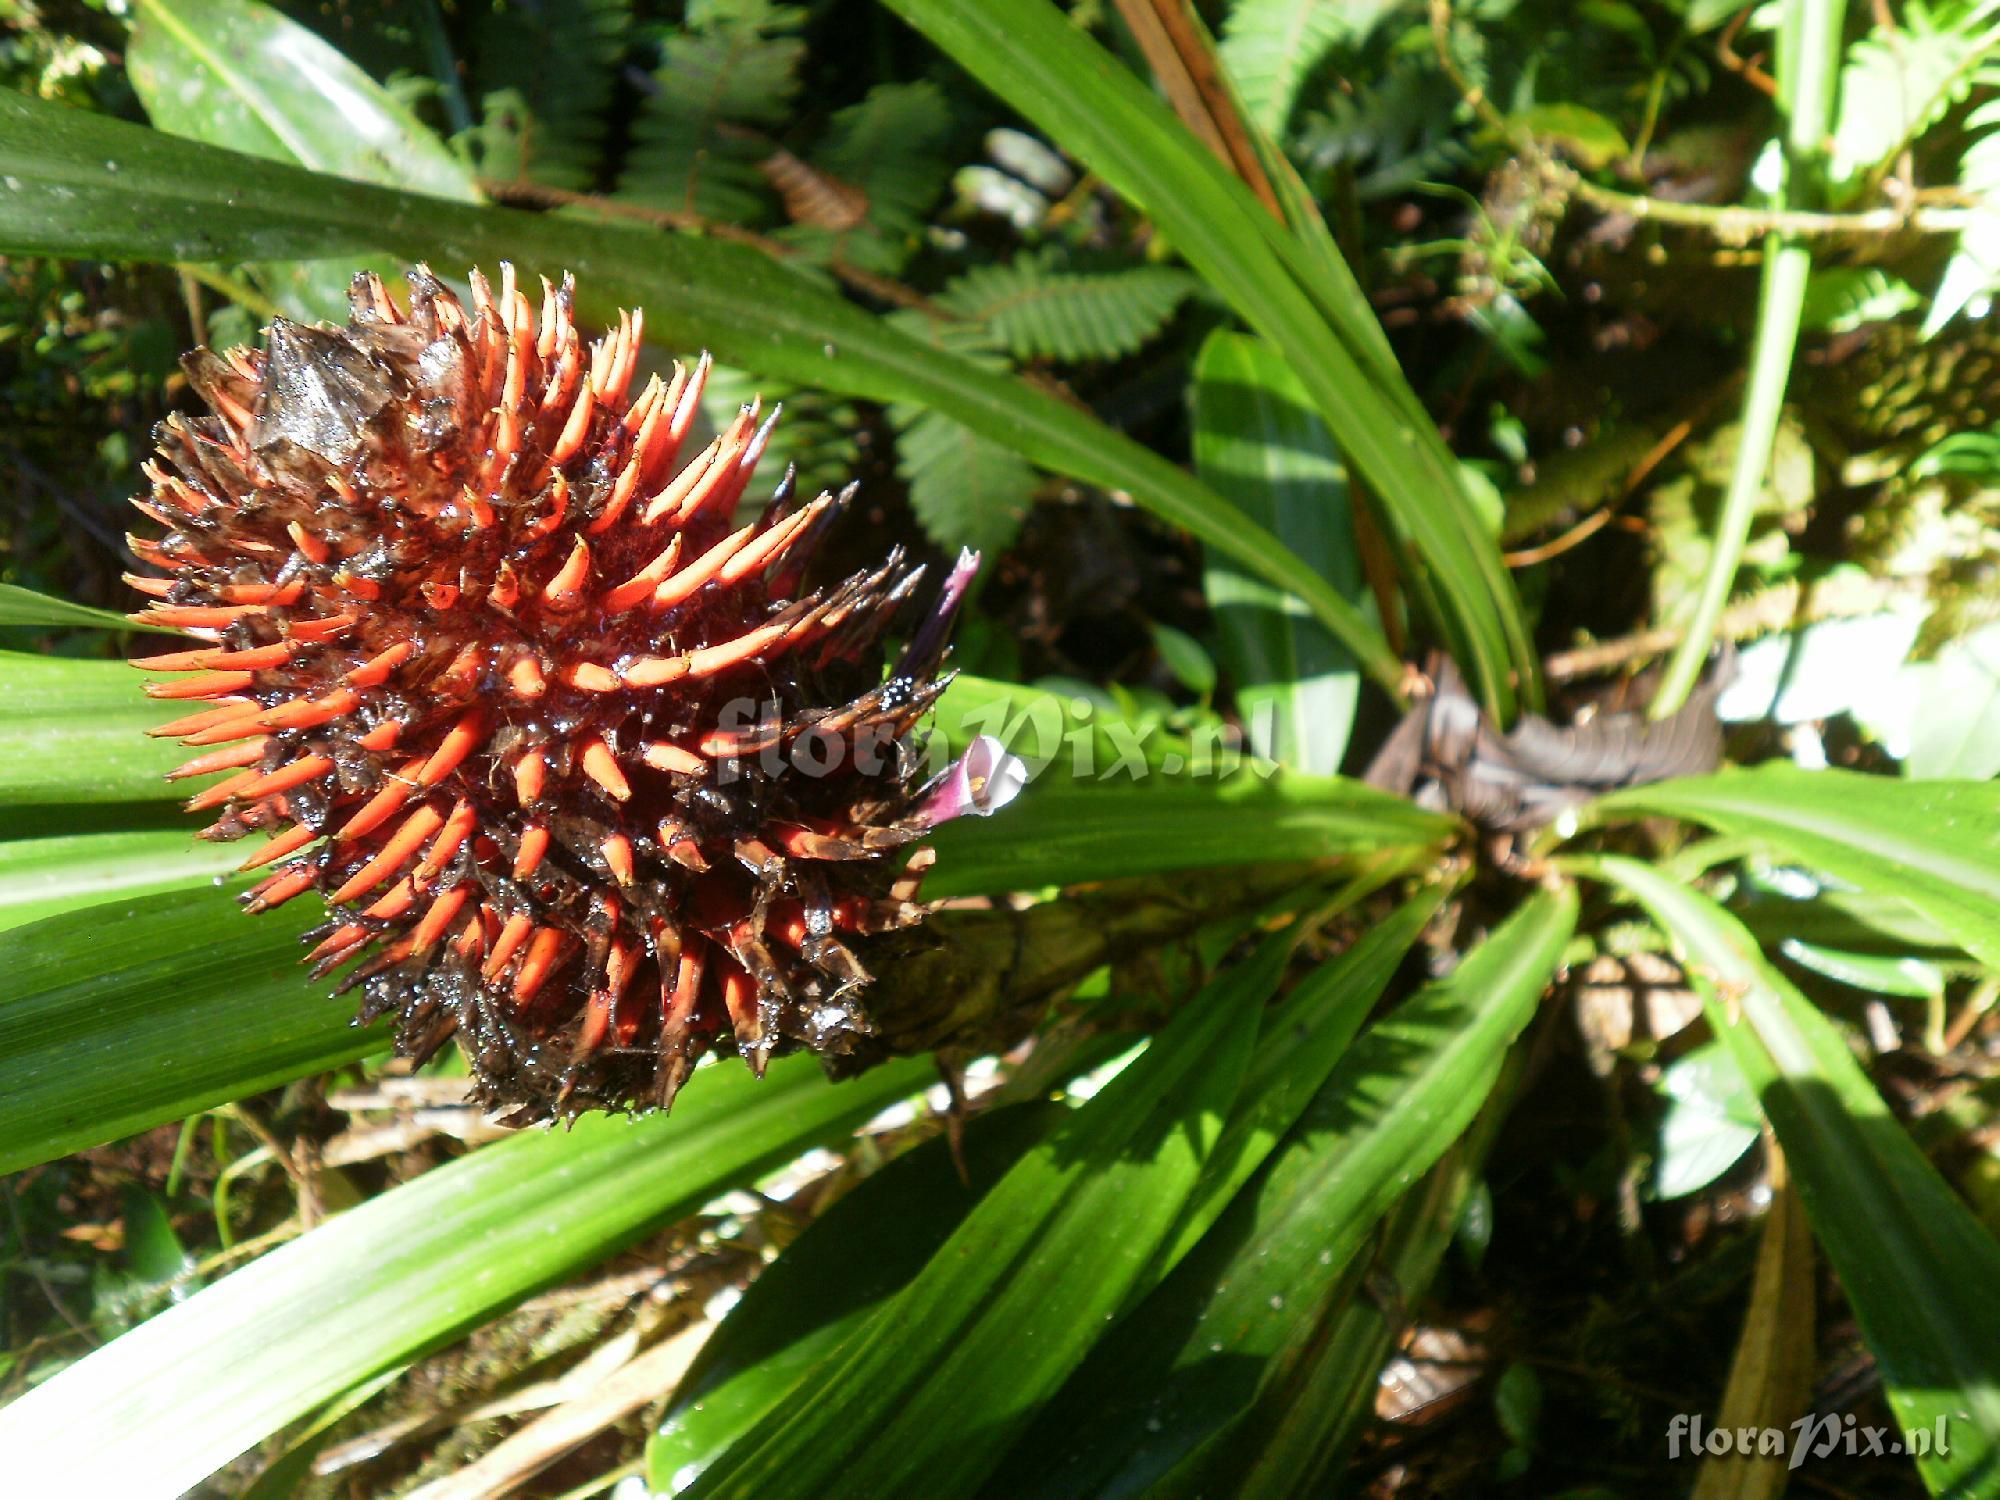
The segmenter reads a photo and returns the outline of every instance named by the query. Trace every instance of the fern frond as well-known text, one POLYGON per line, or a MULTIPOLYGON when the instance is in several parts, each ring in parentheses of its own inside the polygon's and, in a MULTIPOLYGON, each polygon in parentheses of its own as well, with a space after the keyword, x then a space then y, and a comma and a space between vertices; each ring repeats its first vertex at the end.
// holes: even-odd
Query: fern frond
MULTIPOLYGON (((1963 228, 1923 324, 1923 337, 1931 337, 1972 300, 1989 296, 2000 289, 2000 98, 1989 98, 1966 117, 1965 129, 1969 142, 1961 156, 1958 187, 1975 208, 1969 223, 1963 228)), ((1980 89, 2000 91, 2000 65, 1987 65, 1976 77, 1980 89)))
POLYGON ((948 551, 967 546, 991 556, 1013 542, 1033 500, 1036 473, 1023 457, 937 412, 908 407, 891 408, 891 420, 898 425, 898 471, 908 485, 911 507, 927 535, 948 551))
POLYGON ((1249 117, 1273 136, 1283 132, 1305 80, 1343 38, 1362 37, 1393 4, 1378 0, 1356 5, 1327 3, 1323 0, 1238 0, 1224 21, 1219 54, 1236 87, 1249 117))
POLYGON ((582 191, 595 186, 603 160, 616 67, 625 50, 630 26, 629 0, 504 0, 470 20, 469 71, 481 95, 481 123, 472 135, 482 175, 582 191))
POLYGON ((1111 273, 1083 274, 1055 270, 1051 251, 1023 253, 1009 264, 977 267, 954 280, 936 300, 965 323, 988 330, 997 343, 1018 359, 1049 358, 1064 361, 1117 358, 1133 352, 1161 331, 1196 285, 1192 277, 1172 268, 1147 266, 1111 273))
MULTIPOLYGON (((978 434, 951 419, 914 404, 896 403, 886 413, 897 436, 897 470, 907 485, 911 506, 926 534, 947 550, 965 546, 988 552, 1004 549, 1014 538, 1033 498, 1036 472, 1019 454, 978 434)), ((887 322, 932 347, 989 370, 1006 370, 1008 361, 994 349, 987 330, 975 324, 943 322, 909 310, 888 314, 887 322)))
POLYGON ((1308 112, 1295 145, 1303 166, 1315 179, 1343 165, 1355 169, 1355 194, 1365 202, 1407 190, 1419 182, 1448 179, 1468 154, 1455 123, 1458 95, 1435 70, 1419 60, 1399 57, 1380 79, 1356 86, 1352 93, 1330 92, 1323 108, 1308 112))
POLYGON ((787 120, 805 45, 798 35, 804 11, 759 0, 705 0, 689 7, 686 27, 667 30, 661 38, 661 60, 633 130, 633 144, 616 196, 652 207, 738 223, 764 219, 772 197, 758 167, 771 150, 762 134, 787 120))
POLYGON ((783 236, 799 247, 808 259, 822 263, 836 258, 849 265, 886 276, 897 272, 915 247, 926 216, 949 180, 952 163, 946 148, 953 122, 942 89, 926 82, 879 84, 859 103, 834 114, 825 144, 810 156, 815 170, 857 192, 861 208, 857 223, 833 225, 798 224, 783 236))
POLYGON ((1912 4, 1894 32, 1879 28, 1849 47, 1839 81, 1839 109, 1832 140, 1828 175, 1837 184, 1860 184, 1965 98, 1976 71, 1990 58, 2000 37, 1997 0, 1980 0, 1976 3, 1930 7, 1912 4))

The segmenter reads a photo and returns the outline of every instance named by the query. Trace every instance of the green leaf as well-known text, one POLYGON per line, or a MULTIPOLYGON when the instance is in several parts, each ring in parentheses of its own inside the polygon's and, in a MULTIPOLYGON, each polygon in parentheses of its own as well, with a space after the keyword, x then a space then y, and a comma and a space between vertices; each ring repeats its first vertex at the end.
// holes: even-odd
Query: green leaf
POLYGON ((587 1267, 726 1190, 922 1087, 929 1065, 903 1060, 843 1085, 827 1085, 812 1058, 776 1061, 761 1081, 742 1068, 711 1068, 693 1081, 670 1116, 582 1118, 568 1131, 529 1130, 394 1188, 232 1274, 81 1360, 0 1411, 0 1447, 10 1454, 10 1483, 26 1493, 110 1494, 140 1475, 155 1493, 174 1494, 197 1483, 248 1447, 373 1374, 464 1331, 543 1286, 587 1267))
POLYGON ((1981 1494, 2000 1465, 2000 1306, 1989 1290, 2000 1281, 2000 1247, 1902 1129, 1837 1030, 1762 957, 1747 930, 1714 902, 1628 857, 1604 856, 1567 862, 1579 872, 1614 883, 1642 905, 1669 936, 1706 1004, 1710 1024, 1748 1079, 1780 1141, 1816 1234, 1826 1249, 1881 1372, 1892 1409, 1905 1432, 1932 1431, 1941 1420, 1949 1436, 1949 1453, 1919 1455, 1918 1468, 1933 1494, 1981 1494))
POLYGON ((1383 16, 1395 8, 1396 0, 1356 0, 1336 6, 1320 0, 1235 0, 1224 23, 1220 56, 1250 119, 1269 135, 1282 135, 1304 82, 1339 42, 1363 40, 1383 16))
POLYGON ((1969 199, 1973 211, 1959 237, 1920 330, 1925 338, 1932 337, 1975 298, 1989 296, 2000 283, 2000 100, 1988 98, 1969 113, 1965 121, 1968 142, 1960 159, 1956 188, 1969 199))
POLYGON ((1808 772, 1780 763, 1703 778, 1671 781, 1619 793, 1595 803, 1594 817, 1654 812, 1705 824, 1721 832, 1757 839, 1853 886, 1902 899, 1991 967, 2000 963, 2000 784, 1944 781, 1907 782, 1837 770, 1808 772))
POLYGON ((1513 1099, 1504 1075, 1473 1126, 1384 1218, 1366 1267, 1357 1256, 1341 1273, 1300 1353, 1266 1389, 1260 1402, 1175 1476, 1184 1489, 1187 1477, 1243 1500, 1276 1500, 1337 1492, 1344 1457, 1364 1424, 1373 1419, 1382 1366, 1408 1326, 1402 1309, 1418 1302, 1431 1283, 1467 1211, 1483 1164, 1513 1099), (1370 1286, 1396 1287, 1401 1306, 1377 1298, 1370 1286))
POLYGON ((689 1495, 965 1494, 1090 1347, 1137 1283, 1197 1181, 1243 1077, 1261 994, 1225 975, 1187 1005, 1140 1057, 1023 1159, 993 1189, 903 1292, 804 1382, 804 1389, 713 1464, 689 1495))
POLYGON ((219 881, 242 861, 244 851, 230 846, 196 842, 191 829, 130 829, 0 841, 0 931, 81 907, 219 881))
POLYGON ((1365 850, 1436 843, 1450 835, 1454 823, 1357 782, 1284 773, 1266 777, 1255 766, 1212 778, 1153 774, 1137 781, 1122 778, 1147 773, 1136 753, 1131 760, 1102 767, 1099 782, 1079 780, 1058 764, 1036 780, 999 817, 957 820, 937 830, 938 864, 925 883, 926 895, 939 897, 1016 890, 1181 870, 1332 858, 1365 850))
POLYGON ((1061 1105, 1041 1101, 982 1114, 969 1121, 964 1142, 965 1179, 961 1179, 944 1136, 925 1142, 866 1179, 817 1218, 754 1282, 707 1341, 674 1394, 665 1422, 647 1445, 647 1465, 654 1491, 677 1493, 741 1435, 767 1416, 800 1381, 862 1326, 883 1301, 901 1291, 951 1236, 992 1185, 1068 1113, 1061 1105))
POLYGON ((910 504, 926 534, 946 551, 966 547, 992 557, 1012 544, 1033 502, 1036 480, 1034 469, 1016 452, 935 411, 919 411, 899 406, 892 411, 908 420, 897 429, 897 468, 909 487, 910 504))
POLYGON ((1945 976, 1935 963, 1909 956, 1880 956, 1834 949, 1787 937, 1780 946, 1781 952, 1800 966, 1832 981, 1868 992, 1905 998, 1941 999, 1946 986, 1945 976))
POLYGON ((199 889, 104 903, 0 933, 0 972, 9 976, 0 1004, 0 1173, 127 1135, 387 1047, 387 1029, 353 1027, 354 999, 332 997, 299 966, 299 934, 319 916, 299 905, 251 919, 221 890, 199 889))
POLYGON ((159 802, 175 796, 176 789, 161 778, 188 754, 172 743, 147 738, 144 730, 167 720, 161 706, 141 696, 142 676, 124 663, 0 653, 0 804, 17 816, 23 806, 159 802))
POLYGON ((1409 541, 1434 577, 1443 631, 1480 697, 1503 721, 1512 717, 1516 680, 1530 705, 1539 698, 1539 661, 1502 559, 1465 486, 1455 460, 1394 362, 1379 326, 1337 255, 1302 244, 1119 62, 1045 0, 990 0, 974 7, 941 0, 889 0, 890 7, 1154 220, 1189 263, 1281 356, 1299 378, 1356 469, 1368 480, 1394 530, 1409 541))
POLYGON ((475 203, 479 196, 467 169, 434 135, 392 96, 312 32, 254 0, 134 0, 135 23, 127 63, 133 84, 156 124, 166 131, 280 162, 294 163, 357 181, 395 185, 427 195, 475 203))
POLYGON ((618 187, 620 199, 739 224, 764 218, 770 195, 757 166, 770 149, 763 136, 743 127, 778 127, 788 118, 806 43, 796 34, 805 16, 801 8, 751 0, 747 3, 690 5, 686 27, 666 27, 661 61, 632 126, 633 145, 618 187))
POLYGON ((1893 956, 1916 954, 1935 959, 1955 957, 1959 950, 1937 926, 1919 915, 1891 891, 1855 890, 1834 882, 1821 884, 1796 867, 1784 870, 1784 886, 1793 888, 1790 894, 1759 879, 1756 870, 1748 871, 1747 897, 1734 903, 1734 914, 1769 948, 1793 938, 1849 952, 1893 956), (1809 896, 1796 893, 1799 885, 1818 886, 1809 896))
POLYGON ((1087 274, 1057 270, 1053 248, 1020 253, 1011 263, 981 265, 956 278, 936 300, 950 313, 988 332, 1016 359, 1051 359, 1066 362, 1113 359, 1133 353, 1162 330, 1197 284, 1183 272, 1162 266, 1141 266, 1109 273, 1087 274))
MULTIPOLYGON (((1296 1123, 1325 1082, 1424 929, 1435 916, 1450 888, 1440 881, 1421 891, 1386 918, 1369 926, 1345 953, 1308 973, 1262 1021, 1260 1046, 1246 1077, 1239 1101, 1171 1240, 1158 1260, 1162 1275, 1190 1251, 1296 1123)), ((1268 969, 1273 990, 1302 935, 1329 914, 1325 910, 1269 938, 1238 970, 1268 969)), ((1388 877, 1365 877, 1333 903, 1341 910, 1388 877)))
POLYGON ((1911 718, 1905 772, 1913 778, 1987 780, 2000 774, 2000 626, 1990 625, 1951 642, 1931 661, 1904 667, 1904 672, 1915 680, 1915 704, 1911 718))
MULTIPOLYGON (((1199 476, 1314 567, 1359 609, 1365 589, 1355 545, 1345 469, 1337 446, 1291 371, 1259 340, 1220 330, 1207 338, 1196 361, 1193 395, 1194 457, 1199 476)), ((1290 598, 1227 557, 1212 556, 1204 569, 1204 590, 1215 617, 1221 652, 1234 684, 1236 704, 1254 749, 1274 762, 1321 774, 1336 773, 1346 752, 1360 687, 1355 660, 1339 641, 1290 598)))
POLYGON ((115 613, 36 593, 16 585, 0 584, 0 627, 99 627, 122 631, 147 631, 165 634, 178 634, 158 626, 142 625, 115 613))
POLYGON ((235 260, 342 255, 370 249, 436 260, 444 269, 510 258, 526 275, 576 272, 582 316, 609 318, 619 302, 643 307, 662 343, 708 347, 722 363, 883 402, 907 401, 936 409, 1043 467, 1121 493, 1305 599, 1392 693, 1397 691, 1401 664, 1343 598, 1278 542, 1170 462, 1055 397, 931 348, 740 244, 449 202, 350 183, 181 141, 108 119, 0 90, 0 177, 21 183, 0 198, 0 252, 143 260, 235 260))
POLYGON ((1533 106, 1516 114, 1510 122, 1516 128, 1560 146, 1584 168, 1598 171, 1630 153, 1631 148, 1615 125, 1598 112, 1574 103, 1550 103, 1533 106))
POLYGON ((161 1287, 188 1273, 194 1263, 173 1228, 166 1206, 157 1195, 136 1184, 129 1184, 122 1195, 122 1216, 125 1233, 125 1261, 128 1272, 143 1283, 161 1287))
MULTIPOLYGON (((167 132, 280 162, 294 163, 347 178, 468 202, 480 199, 465 165, 399 102, 317 35, 255 0, 134 0, 134 27, 126 56, 128 76, 154 125, 167 132)), ((347 282, 361 262, 268 266, 267 278, 287 311, 309 319, 345 317, 347 282)))
POLYGON ((1150 633, 1161 662, 1181 686, 1205 700, 1213 694, 1219 680, 1215 661, 1195 637, 1173 626, 1156 621, 1150 623, 1150 633))
POLYGON ((483 172, 487 177, 528 180, 583 192, 593 188, 610 126, 609 116, 630 19, 628 0, 537 0, 536 4, 469 8, 459 19, 470 31, 470 74, 486 91, 482 121, 476 132, 483 172))
POLYGON ((1663 1071, 1656 1088, 1670 1103, 1661 1123, 1654 1184, 1659 1198, 1672 1199, 1701 1190, 1730 1169, 1759 1138, 1761 1117, 1754 1094, 1727 1048, 1712 1042, 1688 1052, 1663 1071))
POLYGON ((1827 266, 1814 268, 1809 278, 1801 317, 1803 330, 1820 333, 1846 333, 1867 323, 1890 320, 1921 305, 1923 300, 1906 281, 1873 266, 1827 266))
POLYGON ((996 1497, 1168 1494, 1167 1477, 1204 1443, 1238 1420, 1307 1348, 1322 1309, 1340 1295, 1344 1276, 1377 1222, 1470 1124, 1500 1074, 1509 1045, 1529 1021, 1575 926, 1575 889, 1539 893, 1465 958, 1450 978, 1427 988, 1373 1026, 1345 1051, 1291 1133, 1199 1244, 1093 1353, 1017 1446, 985 1492, 996 1497))
POLYGON ((1834 183, 1852 186, 1901 151, 1915 137, 1937 121, 1955 98, 1963 98, 1975 70, 1989 59, 2000 30, 1993 25, 1991 4, 1917 6, 1891 29, 1879 28, 1849 46, 1839 77, 1839 102, 1831 134, 1828 174, 1834 183))

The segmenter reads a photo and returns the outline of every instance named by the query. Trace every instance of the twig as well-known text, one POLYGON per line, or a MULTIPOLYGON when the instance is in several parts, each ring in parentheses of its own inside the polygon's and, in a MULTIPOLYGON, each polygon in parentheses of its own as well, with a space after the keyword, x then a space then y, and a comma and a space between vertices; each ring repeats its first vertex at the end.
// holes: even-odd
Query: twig
POLYGON ((205 312, 201 297, 201 285, 188 270, 182 269, 178 273, 194 343, 197 347, 206 346, 209 342, 205 312))
POLYGON ((303 1228, 310 1229, 323 1217, 317 1185, 294 1157, 292 1152, 248 1106, 240 1102, 222 1107, 220 1111, 256 1138, 291 1181, 298 1196, 299 1214, 303 1228))
POLYGON ((1677 422, 1637 462, 1624 481, 1617 499, 1607 503, 1554 539, 1529 548, 1503 553, 1503 559, 1510 568, 1527 567, 1550 559, 1574 548, 1608 523, 1639 488, 1658 465, 1690 436, 1695 427, 1715 404, 1736 387, 1742 377, 1739 373, 1700 402, 1696 410, 1677 422))
MULTIPOLYGON (((1782 583, 1726 609, 1714 635, 1734 642, 1826 620, 1870 615, 1923 597, 1920 585, 1861 577, 1822 581, 1809 589, 1796 582, 1782 583)), ((1543 667, 1551 681, 1566 681, 1593 675, 1671 651, 1687 637, 1683 626, 1658 627, 1548 656, 1543 667)))
POLYGON ((22 1250, 22 1261, 45 1298, 71 1330, 94 1346, 102 1342, 88 1325, 77 1318, 56 1291, 42 1269, 39 1260, 30 1252, 25 1228, 11 1183, 0 1183, 0 1196, 4 1196, 15 1240, 22 1250))
POLYGON ((1734 40, 1756 8, 1754 5, 1744 7, 1726 24, 1717 40, 1716 55, 1725 68, 1741 77, 1752 86, 1770 97, 1777 97, 1779 84, 1761 67, 1762 56, 1745 59, 1734 51, 1734 40))
MULTIPOLYGON (((1430 22, 1434 50, 1442 70, 1478 118, 1549 175, 1551 186, 1608 213, 1705 231, 1725 243, 1742 245, 1771 234, 1805 237, 1893 235, 1900 233, 1954 235, 1963 231, 1983 211, 1973 206, 1931 206, 1916 200, 1853 212, 1821 212, 1787 208, 1697 204, 1623 192, 1594 184, 1568 165, 1551 157, 1532 136, 1505 118, 1458 65, 1449 48, 1454 21, 1451 0, 1430 0, 1430 22)), ((1755 68, 1730 54, 1737 65, 1755 68)))
POLYGON ((1625 193, 1593 184, 1569 168, 1554 163, 1558 178, 1575 196, 1607 212, 1650 221, 1703 230, 1727 244, 1746 244, 1771 233, 1803 237, 1893 235, 1898 233, 1957 234, 1974 221, 1980 211, 1970 207, 1929 206, 1914 202, 1854 212, 1834 212, 1697 204, 1625 193))

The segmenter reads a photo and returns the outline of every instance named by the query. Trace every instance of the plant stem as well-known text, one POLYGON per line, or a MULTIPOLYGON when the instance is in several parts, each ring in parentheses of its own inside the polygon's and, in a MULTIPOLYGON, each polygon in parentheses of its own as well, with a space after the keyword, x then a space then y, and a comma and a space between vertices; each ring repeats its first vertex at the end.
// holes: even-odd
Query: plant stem
POLYGON ((1885 236, 1901 233, 1956 235, 1977 218, 1979 210, 1964 206, 1911 203, 1851 212, 1819 212, 1796 209, 1711 205, 1630 194, 1594 184, 1567 169, 1561 169, 1569 190, 1578 198, 1605 212, 1705 231, 1725 243, 1742 244, 1768 233, 1807 237, 1854 236, 1885 236))
POLYGON ((195 263, 177 263, 176 268, 186 278, 210 289, 238 304, 257 317, 267 322, 283 317, 283 312, 279 307, 240 278, 231 276, 212 266, 195 263))
MULTIPOLYGON (((1739 440, 1701 589, 1686 635, 1671 660, 1649 712, 1657 720, 1678 710, 1700 676, 1742 557, 1772 452, 1795 348, 1811 261, 1810 247, 1795 236, 1769 235, 1739 440)), ((1838 65, 1842 8, 1837 0, 1786 0, 1780 24, 1778 69, 1781 105, 1786 113, 1786 183, 1780 198, 1797 191, 1797 178, 1818 159, 1830 119, 1838 65)))

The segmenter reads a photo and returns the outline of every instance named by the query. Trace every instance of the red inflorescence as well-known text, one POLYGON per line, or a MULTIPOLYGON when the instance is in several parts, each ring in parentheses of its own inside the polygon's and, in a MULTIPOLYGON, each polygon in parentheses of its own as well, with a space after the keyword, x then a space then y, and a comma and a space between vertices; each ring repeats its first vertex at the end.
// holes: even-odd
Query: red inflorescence
POLYGON ((906 737, 939 694, 944 635, 975 560, 965 559, 886 674, 884 635, 921 579, 898 547, 875 569, 808 591, 801 577, 847 495, 794 504, 788 480, 754 519, 735 519, 771 427, 752 406, 683 465, 708 363, 651 378, 633 398, 642 317, 586 346, 572 320, 572 286, 543 283, 539 317, 507 266, 497 292, 475 271, 469 310, 423 268, 410 273, 407 313, 372 275, 356 279, 346 327, 272 324, 266 351, 194 352, 184 366, 215 415, 164 423, 139 509, 167 530, 132 547, 164 576, 129 579, 157 602, 140 617, 212 643, 139 664, 180 674, 146 690, 203 707, 156 730, 200 750, 174 777, 233 771, 188 804, 218 814, 203 838, 274 835, 244 866, 270 869, 244 901, 254 913, 316 889, 333 919, 309 935, 316 975, 362 959, 341 986, 364 985, 363 1019, 395 1013, 399 1049, 420 1059, 460 1036, 482 1100, 529 1118, 668 1103, 702 1051, 735 1048, 758 1068, 781 1046, 848 1053, 868 1034, 858 995, 868 978, 850 938, 914 921, 918 858, 897 855, 950 808, 906 737))

